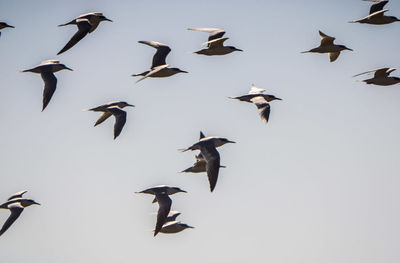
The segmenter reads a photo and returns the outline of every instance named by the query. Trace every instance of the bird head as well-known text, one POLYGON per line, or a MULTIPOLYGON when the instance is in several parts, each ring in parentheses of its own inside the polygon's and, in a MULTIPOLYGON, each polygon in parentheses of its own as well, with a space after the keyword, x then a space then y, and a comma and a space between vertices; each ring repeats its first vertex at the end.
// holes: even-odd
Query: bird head
POLYGON ((273 95, 267 95, 267 98, 266 99, 268 102, 276 100, 283 100, 280 98, 278 98, 273 95))
POLYGON ((168 193, 169 195, 172 194, 178 193, 180 192, 187 193, 187 191, 183 190, 178 187, 171 187, 168 189, 168 193))
POLYGON ((118 102, 117 105, 119 108, 130 107, 134 107, 136 106, 123 101, 120 102, 118 102))
POLYGON ((186 71, 182 70, 178 68, 170 68, 173 72, 174 70, 174 74, 181 73, 189 73, 186 71))
POLYGON ((190 228, 194 229, 195 227, 190 226, 186 224, 181 223, 181 225, 180 223, 181 227, 185 228, 183 229, 190 228))
POLYGON ((215 144, 217 144, 214 146, 218 147, 223 145, 227 143, 236 143, 236 142, 228 140, 227 138, 219 138, 216 142, 215 144))
POLYGON ((345 50, 354 51, 352 49, 348 48, 347 47, 343 45, 339 45, 338 47, 342 49, 340 50, 345 50))
POLYGON ((54 67, 54 72, 55 72, 66 69, 67 70, 73 71, 74 70, 70 68, 63 64, 55 64, 54 67))
POLYGON ((41 205, 35 201, 31 199, 23 199, 22 201, 21 199, 21 204, 23 207, 27 207, 33 205, 41 205))
POLYGON ((243 52, 243 50, 236 48, 232 46, 228 46, 226 47, 232 50, 232 52, 237 51, 243 52))
POLYGON ((107 18, 103 15, 99 16, 100 21, 106 21, 113 22, 113 21, 107 18))

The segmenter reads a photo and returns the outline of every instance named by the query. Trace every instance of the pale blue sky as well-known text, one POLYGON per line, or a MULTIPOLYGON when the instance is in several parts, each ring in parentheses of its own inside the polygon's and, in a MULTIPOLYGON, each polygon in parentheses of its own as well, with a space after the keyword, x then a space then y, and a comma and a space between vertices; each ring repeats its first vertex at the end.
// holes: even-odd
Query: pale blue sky
MULTIPOLYGON (((41 203, 42 207, 29 207, 0 240, 1 262, 14 263, 95 263, 159 262, 179 262, 370 263, 398 263, 400 259, 400 205, 399 176, 400 86, 385 87, 367 86, 350 76, 377 67, 400 67, 399 38, 400 23, 379 27, 346 23, 368 14, 370 3, 356 0, 252 1, 21 1, 1 0, 1 19, 17 28, 2 30, 0 41, 0 88, 2 92, 0 142, 0 202, 16 191, 29 190, 26 195, 41 203), (206 175, 177 174, 194 162, 194 154, 176 151, 197 141, 200 129, 207 135, 221 135, 239 143, 220 147, 221 162, 229 167, 222 170, 214 193, 210 193, 206 175), (152 236, 157 205, 151 205, 151 196, 137 195, 133 192, 158 184, 176 185, 190 192, 173 196, 173 208, 182 212, 179 220, 197 227, 175 235, 152 236), (137 43, 138 40, 154 40, 168 44, 172 49, 166 63, 189 72, 164 79, 147 79, 137 84, 130 74, 144 72, 150 66, 154 49, 137 43), (41 113, 42 81, 39 75, 18 72, 48 59, 58 59, 75 70, 58 72, 58 88, 46 110, 41 113), (115 23, 102 23, 97 30, 61 56, 55 55, 76 31, 76 27, 56 27, 88 11, 101 11, 115 23), (114 141, 112 133, 113 119, 93 128, 99 114, 81 111, 112 100, 125 100, 138 107, 128 110, 127 123, 119 138, 114 141), (205 33, 186 31, 187 27, 220 27, 226 29, 227 44, 245 50, 221 57, 206 57, 188 53, 198 50, 207 38, 205 33), (266 126, 260 120, 255 106, 226 98, 246 93, 252 83, 283 99, 272 103, 270 121, 266 126), (342 53, 336 63, 330 63, 327 55, 299 53, 319 45, 318 29, 337 38, 337 42, 355 50, 342 53)), ((390 15, 400 16, 400 3, 392 0, 387 7, 390 15)), ((4 210, 0 212, 0 224, 5 221, 9 213, 4 210)))

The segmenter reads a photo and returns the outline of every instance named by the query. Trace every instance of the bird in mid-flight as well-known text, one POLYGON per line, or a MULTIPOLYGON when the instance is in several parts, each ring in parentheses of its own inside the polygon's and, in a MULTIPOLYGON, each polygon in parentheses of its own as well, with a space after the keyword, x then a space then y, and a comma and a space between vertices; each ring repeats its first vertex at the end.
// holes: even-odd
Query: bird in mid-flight
POLYGON ((211 191, 212 193, 215 188, 218 178, 219 171, 220 165, 220 157, 219 152, 215 149, 227 143, 236 143, 225 138, 212 136, 210 137, 206 137, 202 138, 196 143, 186 149, 180 150, 183 152, 191 150, 200 150, 200 151, 206 162, 206 169, 211 191))
POLYGON ((273 95, 262 94, 266 91, 263 89, 257 88, 256 86, 252 85, 248 94, 246 95, 235 97, 229 97, 229 98, 247 102, 255 104, 259 112, 259 114, 263 122, 266 123, 268 122, 270 113, 270 107, 269 102, 270 102, 274 100, 283 100, 279 98, 278 98, 273 95))
POLYGON ((44 61, 40 64, 32 69, 24 70, 21 72, 28 72, 37 73, 41 74, 41 76, 44 82, 43 98, 43 102, 42 111, 46 108, 52 97, 56 89, 57 83, 57 79, 54 74, 54 73, 64 69, 72 71, 74 71, 63 64, 62 64, 57 60, 46 60, 48 61, 44 61))
POLYGON ((382 69, 378 69, 365 72, 356 75, 352 77, 354 77, 366 74, 373 73, 374 73, 374 77, 369 79, 364 80, 362 81, 368 84, 372 84, 382 86, 388 86, 400 83, 400 78, 398 77, 393 77, 389 76, 391 72, 395 71, 397 69, 393 68, 380 68, 382 69))
POLYGON ((169 196, 173 192, 187 192, 176 187, 160 186, 156 186, 158 187, 153 187, 142 191, 137 193, 145 193, 155 195, 157 201, 159 205, 159 209, 157 213, 157 220, 154 232, 154 236, 155 236, 159 233, 163 226, 167 221, 168 216, 170 212, 172 201, 169 196))
POLYGON ((102 112, 102 114, 96 122, 94 126, 96 126, 100 124, 106 120, 113 115, 115 117, 114 132, 114 139, 116 139, 120 134, 126 122, 126 117, 127 113, 123 110, 122 109, 126 107, 135 107, 135 106, 123 101, 120 101, 116 102, 112 102, 93 108, 92 108, 87 111, 102 112))
POLYGON ((1 209, 6 209, 10 210, 11 214, 2 227, 0 231, 0 236, 6 232, 9 228, 18 218, 26 206, 27 207, 33 205, 40 205, 40 204, 31 199, 29 199, 23 198, 23 194, 24 194, 28 191, 22 191, 12 195, 7 201, 1 205, 0 206, 1 209))
POLYGON ((371 6, 369 15, 361 19, 353 21, 348 22, 351 23, 360 23, 364 24, 381 25, 389 24, 395 22, 400 21, 397 17, 391 16, 385 16, 384 14, 388 11, 390 10, 386 9, 383 9, 384 7, 389 1, 377 1, 365 0, 363 1, 367 1, 376 2, 371 6))
POLYGON ((142 76, 137 82, 141 81, 148 77, 157 78, 169 77, 178 73, 189 73, 185 71, 178 68, 170 68, 168 64, 166 64, 166 56, 170 53, 171 49, 166 45, 162 43, 154 41, 138 41, 139 43, 147 45, 157 49, 152 61, 151 69, 142 73, 138 74, 133 74, 132 77, 142 76))
POLYGON ((65 46, 56 54, 59 55, 63 53, 71 48, 75 45, 88 34, 93 32, 98 26, 100 22, 105 21, 113 22, 109 19, 105 17, 102 13, 96 12, 92 12, 90 13, 82 14, 77 18, 67 23, 59 25, 60 26, 73 25, 77 25, 78 29, 78 30, 65 46))
POLYGON ((308 51, 300 52, 303 53, 328 53, 330 58, 330 62, 334 62, 339 56, 341 51, 346 50, 353 51, 353 50, 343 45, 338 45, 334 44, 334 42, 335 38, 327 35, 320 31, 319 30, 319 34, 322 39, 321 40, 320 46, 312 49, 308 51))
MULTIPOLYGON (((14 26, 8 25, 8 24, 4 22, 0 22, 0 30, 4 28, 14 28, 14 26)), ((0 32, 0 37, 1 35, 1 30, 0 32)))
POLYGON ((230 38, 223 38, 224 33, 226 32, 222 29, 216 28, 188 28, 188 30, 196 31, 205 32, 209 33, 209 37, 207 42, 203 43, 208 47, 195 52, 194 53, 208 56, 223 55, 229 54, 235 51, 243 51, 243 50, 236 48, 232 46, 224 46, 224 42, 230 38))
POLYGON ((195 228, 192 226, 190 226, 179 221, 169 221, 171 222, 166 222, 162 227, 159 232, 161 233, 168 234, 173 234, 178 233, 188 228, 195 228))

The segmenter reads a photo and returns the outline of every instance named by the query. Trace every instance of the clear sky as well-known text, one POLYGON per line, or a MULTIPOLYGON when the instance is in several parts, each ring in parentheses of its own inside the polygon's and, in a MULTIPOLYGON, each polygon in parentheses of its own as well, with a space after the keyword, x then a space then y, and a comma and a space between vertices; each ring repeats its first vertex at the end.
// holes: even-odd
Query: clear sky
MULTIPOLYGON (((14 25, 16 29, 3 29, 0 41, 0 85, 2 102, 0 106, 0 200, 5 200, 16 191, 28 189, 27 196, 43 204, 27 208, 18 220, 0 239, 0 261, 6 263, 80 263, 177 262, 366 263, 398 263, 400 259, 400 163, 398 158, 400 153, 400 86, 384 87, 368 86, 350 76, 364 71, 382 67, 400 67, 399 39, 400 23, 380 27, 346 23, 368 15, 370 3, 356 0, 250 1, 59 1, 1 0, 0 5, 0 20, 14 25), (222 170, 214 193, 210 193, 206 174, 178 174, 193 163, 195 152, 180 153, 177 149, 189 146, 197 140, 201 129, 207 135, 221 135, 238 142, 220 147, 221 163, 229 167, 222 170), (152 236, 157 205, 151 204, 152 197, 133 193, 158 184, 178 185, 189 193, 173 195, 173 209, 181 211, 180 220, 196 227, 175 235, 152 236), (136 42, 140 40, 154 40, 168 44, 172 50, 166 62, 190 73, 163 79, 147 79, 137 84, 130 74, 143 72, 150 67, 154 49, 136 42), (41 113, 43 83, 39 75, 18 71, 32 67, 47 59, 58 59, 75 70, 57 72, 58 87, 47 109, 41 113), (76 26, 56 27, 86 12, 101 11, 114 23, 105 22, 73 48, 59 56, 55 55, 76 31, 76 26), (187 27, 220 27, 226 29, 227 44, 245 50, 221 57, 207 57, 193 54, 207 39, 207 33, 187 31, 187 27), (81 111, 114 100, 125 100, 137 106, 128 110, 127 122, 119 138, 113 140, 113 118, 94 128, 98 113, 81 111), (255 106, 226 98, 247 93, 251 83, 284 100, 272 102, 270 121, 266 126, 261 122, 255 106), (335 63, 329 63, 328 55, 299 53, 319 45, 318 29, 337 38, 336 42, 355 50, 343 52, 335 63)), ((390 15, 400 16, 400 3, 392 0, 387 6, 390 15)), ((0 210, 0 225, 8 218, 9 211, 0 210)))

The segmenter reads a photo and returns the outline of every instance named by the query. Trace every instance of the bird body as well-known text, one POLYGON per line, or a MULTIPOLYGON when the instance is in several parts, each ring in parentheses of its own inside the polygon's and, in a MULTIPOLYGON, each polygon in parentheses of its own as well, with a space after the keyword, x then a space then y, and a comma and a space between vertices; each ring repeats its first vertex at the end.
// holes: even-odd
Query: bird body
POLYGON ((352 51, 354 50, 350 49, 343 45, 338 45, 334 44, 334 42, 335 38, 327 35, 320 31, 319 30, 319 34, 322 39, 321 40, 320 46, 312 49, 311 50, 302 52, 303 53, 328 53, 330 58, 330 62, 334 62, 339 56, 341 51, 346 50, 352 51))
POLYGON ((226 33, 223 29, 215 28, 188 28, 188 30, 196 31, 205 32, 209 33, 209 37, 207 42, 203 43, 207 45, 207 48, 205 48, 195 52, 193 53, 209 56, 224 55, 229 54, 235 51, 243 51, 243 50, 236 48, 232 46, 224 46, 224 42, 230 38, 227 38, 222 36, 226 33))
POLYGON ((75 45, 88 34, 93 32, 98 26, 100 22, 105 21, 113 22, 109 19, 105 17, 102 13, 96 12, 92 12, 90 13, 82 14, 77 18, 65 24, 58 25, 60 26, 73 25, 77 25, 78 29, 78 30, 65 46, 59 51, 57 55, 61 54, 73 47, 75 45))
POLYGON ((0 236, 6 232, 9 228, 18 218, 24 209, 25 208, 35 204, 40 206, 40 204, 31 199, 27 199, 22 197, 25 192, 26 194, 26 191, 22 191, 13 195, 4 203, 0 205, 0 209, 6 209, 10 210, 11 213, 9 217, 3 225, 0 231, 0 236))
POLYGON ((361 73, 354 76, 354 77, 366 74, 373 73, 374 73, 374 77, 369 79, 364 80, 362 81, 368 84, 372 84, 382 86, 388 86, 400 83, 400 78, 398 77, 393 77, 389 76, 391 72, 395 71, 397 69, 391 68, 380 68, 382 69, 373 70, 361 73))
POLYGON ((165 223, 162 227, 159 232, 161 233, 168 234, 173 234, 178 233, 188 228, 195 228, 193 227, 188 225, 180 222, 181 221, 172 221, 165 223))
MULTIPOLYGON (((14 28, 14 26, 8 25, 8 24, 4 22, 0 22, 0 30, 6 28, 14 28)), ((0 31, 0 35, 1 37, 1 33, 0 31)))
POLYGON ((58 60, 48 60, 43 62, 39 65, 35 67, 30 69, 24 70, 21 72, 29 72, 41 74, 41 76, 45 84, 44 86, 43 95, 43 102, 42 111, 46 108, 52 97, 56 89, 57 83, 57 79, 54 74, 54 72, 57 72, 64 69, 72 71, 73 70, 69 68, 63 64, 60 64, 58 60))

